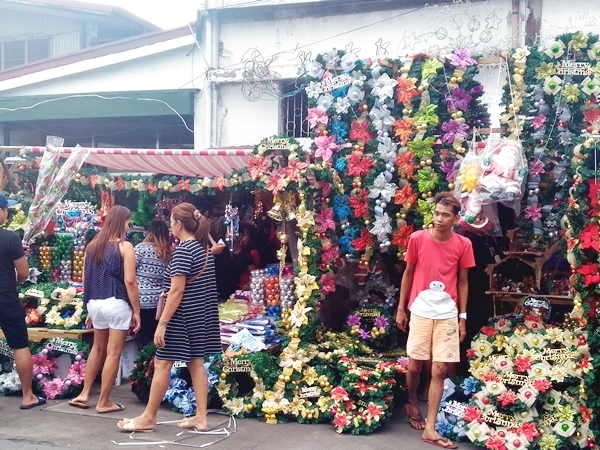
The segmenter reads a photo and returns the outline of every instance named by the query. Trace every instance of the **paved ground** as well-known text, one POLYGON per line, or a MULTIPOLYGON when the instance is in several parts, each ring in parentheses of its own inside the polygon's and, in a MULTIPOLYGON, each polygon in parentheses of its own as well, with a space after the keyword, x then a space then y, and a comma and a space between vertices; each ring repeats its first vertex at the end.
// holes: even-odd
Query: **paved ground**
MULTIPOLYGON (((354 450, 391 449, 398 450, 435 449, 421 441, 420 433, 410 428, 403 413, 398 409, 392 420, 370 436, 337 435, 332 425, 303 425, 296 423, 281 425, 268 425, 253 419, 238 420, 233 424, 228 424, 228 416, 214 413, 209 415, 210 428, 228 427, 229 437, 225 435, 199 435, 189 432, 183 433, 172 423, 166 423, 157 427, 155 433, 137 433, 132 436, 116 428, 116 422, 123 417, 136 417, 143 409, 143 405, 130 391, 126 384, 115 388, 113 398, 115 402, 126 405, 125 412, 98 415, 93 408, 86 410, 70 407, 65 400, 51 401, 43 407, 25 411, 19 409, 20 397, 0 397, 0 450, 100 450, 116 448, 153 449, 197 448, 249 450, 288 450, 354 450), (204 445, 222 439, 209 446, 204 445)), ((159 413, 159 421, 180 421, 181 416, 164 407, 159 413)), ((470 450, 476 448, 470 444, 461 444, 461 449, 470 450)))

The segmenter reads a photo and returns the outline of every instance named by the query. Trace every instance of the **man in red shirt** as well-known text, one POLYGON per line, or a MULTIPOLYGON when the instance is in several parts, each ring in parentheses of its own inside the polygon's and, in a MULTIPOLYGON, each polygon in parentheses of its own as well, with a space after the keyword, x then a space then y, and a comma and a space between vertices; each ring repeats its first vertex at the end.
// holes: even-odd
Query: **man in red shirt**
POLYGON ((471 243, 468 239, 453 232, 452 227, 459 220, 460 202, 450 193, 440 193, 435 196, 434 228, 415 232, 410 239, 405 259, 407 265, 403 275, 396 321, 399 328, 406 332, 409 322, 407 310, 411 311, 410 326, 407 345, 407 353, 410 359, 407 376, 409 404, 405 406, 412 427, 423 431, 422 437, 425 442, 449 449, 457 448, 456 444, 440 435, 435 429, 436 418, 442 397, 443 385, 449 365, 460 361, 459 343, 464 339, 466 331, 466 312, 468 292, 467 269, 476 265, 471 243), (432 377, 428 395, 427 423, 423 418, 418 405, 417 389, 424 362, 432 359, 432 377))

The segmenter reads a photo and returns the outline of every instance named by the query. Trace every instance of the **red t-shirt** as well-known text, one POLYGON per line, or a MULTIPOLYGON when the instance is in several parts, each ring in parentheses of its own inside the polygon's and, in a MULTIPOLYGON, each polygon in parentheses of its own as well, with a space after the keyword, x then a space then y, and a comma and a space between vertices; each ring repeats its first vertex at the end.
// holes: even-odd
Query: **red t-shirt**
POLYGON ((438 242, 433 239, 431 230, 420 230, 411 235, 404 261, 415 264, 413 280, 408 306, 409 310, 416 297, 423 291, 429 289, 431 281, 440 281, 444 283, 446 292, 451 296, 454 301, 458 302, 458 268, 468 268, 476 266, 471 241, 465 237, 452 232, 450 240, 446 242, 438 242))

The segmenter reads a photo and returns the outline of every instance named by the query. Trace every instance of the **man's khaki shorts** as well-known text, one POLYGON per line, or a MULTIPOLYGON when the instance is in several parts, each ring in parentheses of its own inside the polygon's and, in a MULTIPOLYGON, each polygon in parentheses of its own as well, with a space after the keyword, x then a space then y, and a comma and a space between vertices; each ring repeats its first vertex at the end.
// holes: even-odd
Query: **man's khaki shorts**
POLYGON ((412 314, 410 320, 410 325, 407 344, 407 353, 409 357, 418 360, 431 360, 434 362, 441 362, 454 363, 460 361, 460 347, 458 324, 458 317, 447 319, 428 319, 412 314))

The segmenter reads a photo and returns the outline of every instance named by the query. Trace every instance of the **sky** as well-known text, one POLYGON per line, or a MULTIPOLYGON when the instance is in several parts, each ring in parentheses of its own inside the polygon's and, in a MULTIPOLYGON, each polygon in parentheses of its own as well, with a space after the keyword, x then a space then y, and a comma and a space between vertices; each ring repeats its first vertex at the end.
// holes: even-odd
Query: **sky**
POLYGON ((78 0, 83 2, 119 6, 148 21, 164 29, 170 29, 185 25, 196 20, 196 12, 199 6, 204 4, 204 0, 89 0, 78 0))

